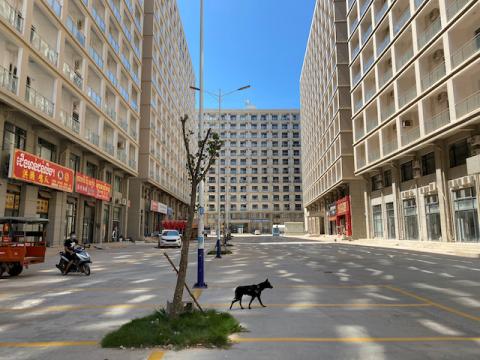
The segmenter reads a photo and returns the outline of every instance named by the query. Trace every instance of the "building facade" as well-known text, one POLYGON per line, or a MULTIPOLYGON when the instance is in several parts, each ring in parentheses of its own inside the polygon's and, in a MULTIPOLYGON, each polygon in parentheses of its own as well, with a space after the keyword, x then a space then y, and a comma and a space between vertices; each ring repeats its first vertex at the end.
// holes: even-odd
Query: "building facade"
POLYGON ((60 244, 72 231, 84 242, 99 242, 116 240, 127 232, 129 178, 137 175, 141 57, 143 14, 143 0, 112 0, 107 2, 95 0, 48 0, 0 0, 0 127, 2 144, 0 184, 0 216, 41 216, 49 219, 47 240, 50 245, 60 244))
POLYGON ((354 162, 352 142, 352 130, 351 115, 346 13, 346 1, 317 0, 311 27, 300 80, 302 139, 303 195, 305 210, 305 219, 308 233, 313 234, 345 235, 354 238, 365 237, 364 195, 365 185, 363 178, 354 176, 354 162))
POLYGON ((195 76, 176 0, 145 1, 145 19, 143 33, 143 52, 139 167, 139 177, 130 180, 130 192, 129 235, 136 240, 161 229, 161 221, 167 219, 186 219, 189 200, 190 188, 186 170, 186 152, 184 148, 180 117, 184 115, 189 115, 188 126, 193 130, 196 123, 194 115, 195 109, 195 92, 189 88, 195 84, 195 76))
POLYGON ((480 138, 480 2, 473 0, 396 0, 349 0, 347 12, 349 33, 351 90, 354 135, 355 173, 364 177, 368 184, 365 192, 368 236, 378 238, 470 242, 480 241, 479 219, 479 204, 480 178, 478 173, 480 138))
POLYGON ((288 222, 303 222, 300 132, 300 115, 298 110, 259 110, 255 109, 235 110, 222 110, 220 114, 214 109, 205 111, 204 117, 205 127, 217 132, 225 142, 217 164, 211 167, 205 181, 206 214, 205 225, 215 231, 219 212, 222 228, 230 228, 232 232, 253 232, 258 229, 263 233, 271 233, 273 225, 288 222))

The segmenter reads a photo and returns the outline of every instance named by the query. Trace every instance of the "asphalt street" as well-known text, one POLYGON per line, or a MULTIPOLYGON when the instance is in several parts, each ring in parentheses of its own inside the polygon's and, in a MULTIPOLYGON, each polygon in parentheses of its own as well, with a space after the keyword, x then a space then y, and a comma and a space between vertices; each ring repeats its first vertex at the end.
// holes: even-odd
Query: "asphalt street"
MULTIPOLYGON (((235 336, 233 347, 223 350, 190 349, 178 352, 159 349, 129 350, 103 350, 98 344, 103 335, 133 318, 145 315, 166 304, 173 294, 175 275, 162 254, 166 250, 178 264, 179 256, 178 249, 159 250, 152 244, 140 244, 104 250, 92 250, 92 276, 76 274, 63 277, 55 267, 56 256, 49 256, 45 264, 33 266, 17 278, 0 277, 0 359, 11 360, 102 359, 116 360, 131 359, 336 359, 480 359, 480 260, 401 250, 326 243, 301 239, 255 236, 233 238, 233 254, 217 260, 208 255, 206 263, 206 280, 209 289, 194 291, 203 307, 228 311, 235 286, 258 283, 268 278, 274 288, 265 290, 262 297, 264 309, 255 300, 251 310, 241 310, 237 302, 231 312, 249 331, 235 336)), ((193 284, 196 279, 196 244, 192 244, 188 283, 193 284)), ((242 304, 248 305, 248 297, 242 304)), ((207 242, 209 249, 213 243, 207 242)))

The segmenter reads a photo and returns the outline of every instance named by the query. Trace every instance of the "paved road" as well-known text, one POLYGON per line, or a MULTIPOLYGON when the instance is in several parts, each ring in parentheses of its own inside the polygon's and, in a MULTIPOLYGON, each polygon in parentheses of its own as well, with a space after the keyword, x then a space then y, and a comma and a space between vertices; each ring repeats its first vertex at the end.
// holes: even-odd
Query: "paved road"
MULTIPOLYGON (((146 314, 172 297, 174 276, 161 251, 148 244, 101 251, 91 251, 94 262, 91 277, 76 275, 62 277, 54 267, 56 257, 49 257, 47 263, 29 269, 17 279, 0 278, 0 359, 110 359, 278 359, 480 359, 480 261, 476 259, 428 254, 410 251, 324 243, 312 241, 257 236, 234 239, 234 254, 219 260, 208 258, 206 272, 209 289, 196 293, 205 307, 228 309, 236 285, 258 283, 268 277, 274 288, 265 290, 262 299, 267 308, 262 308, 255 302, 252 310, 240 310, 237 306, 231 311, 250 331, 239 335, 235 345, 230 350, 213 350, 193 349, 179 352, 152 350, 103 350, 96 344, 104 334, 132 318, 146 314)), ((191 251, 189 284, 195 281, 195 249, 191 251)), ((167 251, 178 261, 178 250, 167 251)))

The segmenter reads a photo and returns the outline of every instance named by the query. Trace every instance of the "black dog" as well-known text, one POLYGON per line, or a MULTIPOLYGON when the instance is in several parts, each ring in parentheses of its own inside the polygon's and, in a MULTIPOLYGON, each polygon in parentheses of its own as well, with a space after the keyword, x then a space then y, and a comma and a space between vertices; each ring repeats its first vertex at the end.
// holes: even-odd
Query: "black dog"
POLYGON ((240 307, 244 309, 242 305, 242 299, 243 295, 248 295, 252 297, 249 304, 249 309, 251 309, 251 304, 254 299, 257 298, 262 306, 266 307, 261 300, 261 293, 264 289, 268 288, 272 289, 273 287, 267 279, 265 281, 256 285, 240 286, 235 289, 235 296, 231 304, 230 310, 235 302, 239 301, 240 307))

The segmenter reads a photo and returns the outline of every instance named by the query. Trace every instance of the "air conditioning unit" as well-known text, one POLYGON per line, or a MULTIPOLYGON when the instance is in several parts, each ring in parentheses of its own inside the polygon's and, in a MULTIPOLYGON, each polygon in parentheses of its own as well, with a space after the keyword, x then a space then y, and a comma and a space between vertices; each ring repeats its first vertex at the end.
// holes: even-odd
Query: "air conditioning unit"
POLYGON ((471 145, 472 146, 480 146, 480 135, 475 135, 467 139, 467 143, 471 145))
POLYGON ((403 128, 411 127, 412 125, 412 120, 402 120, 402 122, 401 123, 403 128))
POLYGON ((432 58, 435 62, 443 61, 444 59, 444 53, 442 49, 438 49, 433 53, 432 58))
POLYGON ((448 101, 448 93, 446 92, 442 92, 437 95, 437 102, 439 103, 443 103, 447 101, 448 101))
POLYGON ((434 21, 439 17, 440 13, 440 12, 438 8, 433 9, 429 14, 428 17, 431 23, 432 22, 434 21))
POLYGON ((79 70, 81 66, 81 60, 75 60, 74 63, 74 68, 75 70, 79 70))
POLYGON ((79 19, 77 22, 77 26, 79 30, 82 30, 83 23, 82 20, 79 19))
POLYGON ((127 199, 126 198, 122 198, 121 200, 121 204, 123 205, 127 205, 127 199))

